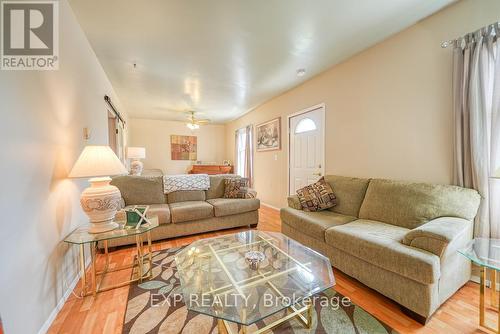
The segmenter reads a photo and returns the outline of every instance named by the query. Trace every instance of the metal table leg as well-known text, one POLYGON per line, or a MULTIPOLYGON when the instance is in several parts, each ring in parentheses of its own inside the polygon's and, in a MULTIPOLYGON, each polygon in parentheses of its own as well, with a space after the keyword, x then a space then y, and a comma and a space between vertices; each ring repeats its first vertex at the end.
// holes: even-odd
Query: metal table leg
POLYGON ((91 244, 90 242, 91 253, 91 257, 92 283, 92 293, 95 298, 97 293, 97 288, 96 261, 96 250, 97 244, 96 242, 92 242, 91 244))
POLYGON ((481 266, 480 271, 480 293, 479 318, 480 326, 489 330, 495 333, 500 333, 500 313, 496 305, 500 305, 500 300, 496 300, 500 294, 496 294, 496 278, 497 274, 496 271, 492 272, 490 277, 491 289, 491 298, 492 298, 491 302, 492 306, 494 306, 498 313, 498 322, 496 328, 492 328, 486 324, 485 313, 486 306, 485 303, 486 279, 486 272, 487 272, 486 268, 481 266), (494 297, 495 301, 492 301, 494 297))
POLYGON ((81 280, 81 296, 85 296, 87 293, 87 287, 86 274, 85 259, 84 244, 80 244, 79 246, 80 260, 81 280))
POLYGON ((153 272, 152 273, 153 268, 152 261, 152 245, 151 232, 149 231, 148 230, 147 235, 148 248, 149 268, 149 278, 152 278, 153 272))
POLYGON ((141 282, 142 284, 143 272, 143 260, 142 245, 142 241, 139 235, 137 235, 136 238, 137 255, 138 267, 138 274, 139 282, 141 282))

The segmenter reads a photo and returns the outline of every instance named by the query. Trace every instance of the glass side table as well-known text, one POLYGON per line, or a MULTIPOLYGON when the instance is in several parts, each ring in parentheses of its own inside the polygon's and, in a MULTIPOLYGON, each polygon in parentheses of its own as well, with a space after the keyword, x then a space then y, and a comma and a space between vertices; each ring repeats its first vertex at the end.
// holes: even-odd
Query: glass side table
POLYGON ((89 233, 89 225, 80 227, 69 234, 63 241, 69 244, 79 245, 79 255, 80 269, 82 273, 81 286, 81 296, 86 296, 91 294, 95 296, 99 292, 110 290, 127 285, 133 282, 140 281, 151 278, 152 274, 152 266, 151 231, 159 226, 158 219, 155 215, 154 217, 148 217, 149 223, 141 225, 138 229, 125 227, 125 221, 117 221, 119 227, 111 231, 100 233, 89 233), (130 265, 123 266, 109 269, 109 260, 108 241, 112 239, 126 238, 135 236, 136 257, 130 265), (133 274, 130 280, 105 287, 101 286, 106 274, 132 268, 133 274), (87 280, 85 250, 85 244, 89 244, 90 248, 91 264, 91 291, 87 286, 87 280), (97 258, 97 249, 99 241, 103 244, 105 259, 105 264, 103 269, 99 271, 96 266, 97 258), (145 252, 144 237, 146 237, 147 245, 147 252, 145 252), (102 278, 98 282, 98 277, 102 278))
POLYGON ((458 252, 466 257, 480 267, 480 321, 480 326, 490 330, 496 333, 500 333, 499 293, 498 294, 496 286, 497 278, 497 274, 500 269, 500 239, 476 238, 468 243, 466 247, 458 252), (491 305, 498 313, 498 318, 497 329, 487 326, 485 320, 485 302, 486 280, 487 271, 490 271, 490 281, 491 305))

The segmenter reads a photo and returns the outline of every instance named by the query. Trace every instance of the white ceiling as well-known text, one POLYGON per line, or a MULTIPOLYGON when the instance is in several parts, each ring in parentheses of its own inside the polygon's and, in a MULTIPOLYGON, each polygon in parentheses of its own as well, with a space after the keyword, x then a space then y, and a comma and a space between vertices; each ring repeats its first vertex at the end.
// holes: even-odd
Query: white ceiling
POLYGON ((111 81, 122 104, 131 117, 181 120, 185 118, 181 111, 192 109, 203 112, 202 118, 209 118, 216 122, 224 122, 234 119, 271 98, 295 86, 360 51, 413 24, 449 4, 455 0, 210 0, 153 0, 143 1, 121 0, 70 0, 71 5, 92 46, 111 81), (298 78, 296 70, 305 67, 306 75, 298 78))

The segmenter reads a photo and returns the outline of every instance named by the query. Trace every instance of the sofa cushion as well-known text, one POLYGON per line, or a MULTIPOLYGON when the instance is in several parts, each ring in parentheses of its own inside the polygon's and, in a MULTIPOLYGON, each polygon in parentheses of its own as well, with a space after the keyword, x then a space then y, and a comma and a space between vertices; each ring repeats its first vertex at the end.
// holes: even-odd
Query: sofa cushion
POLYGON ((326 243, 349 254, 386 270, 396 273, 413 280, 426 284, 437 282, 440 276, 440 261, 438 256, 422 250, 404 245, 400 242, 409 231, 409 229, 380 222, 360 219, 340 226, 333 227, 326 230, 325 235, 326 243))
POLYGON ((117 187, 120 191, 126 205, 139 205, 162 204, 166 204, 165 196, 163 189, 163 181, 162 177, 154 177, 132 176, 117 176, 112 179, 111 184, 117 187))
POLYGON ((476 215, 480 200, 479 194, 474 190, 454 186, 422 183, 399 182, 390 180, 375 179, 370 181, 359 215, 359 218, 379 221, 411 229, 415 228, 433 219, 446 216, 463 218, 472 221, 476 215))
MULTIPOLYGON (((170 210, 168 204, 151 204, 146 214, 147 216, 148 217, 153 216, 157 216, 159 224, 167 224, 171 222, 170 210)), ((121 220, 126 220, 126 216, 125 211, 127 209, 133 208, 133 205, 129 206, 127 206, 122 210, 117 213, 116 218, 116 219, 121 220)))
POLYGON ((210 182, 210 188, 204 192, 206 192, 206 199, 220 198, 224 197, 225 185, 225 179, 230 178, 237 178, 240 176, 233 174, 225 174, 221 175, 211 175, 209 176, 210 182))
POLYGON ((343 215, 333 212, 327 210, 315 212, 308 212, 291 208, 283 208, 280 212, 282 222, 304 233, 321 241, 325 242, 325 231, 329 228, 347 223, 356 219, 356 217, 343 215))
POLYGON ((225 216, 247 212, 257 210, 260 208, 260 201, 254 198, 248 199, 234 199, 218 198, 216 199, 210 199, 206 201, 214 207, 214 212, 216 217, 220 217, 225 216))
POLYGON ((324 180, 330 184, 336 197, 336 205, 328 210, 346 215, 357 217, 367 189, 369 181, 369 179, 357 178, 332 175, 326 175, 324 180))
POLYGON ((205 191, 201 190, 180 190, 182 191, 177 191, 167 194, 167 201, 169 204, 173 203, 189 201, 205 201, 206 197, 205 196, 205 191))
POLYGON ((178 202, 169 204, 171 215, 171 219, 173 223, 177 223, 181 222, 190 221, 208 218, 213 217, 213 212, 214 210, 212 205, 204 201, 187 201, 185 202, 178 202))

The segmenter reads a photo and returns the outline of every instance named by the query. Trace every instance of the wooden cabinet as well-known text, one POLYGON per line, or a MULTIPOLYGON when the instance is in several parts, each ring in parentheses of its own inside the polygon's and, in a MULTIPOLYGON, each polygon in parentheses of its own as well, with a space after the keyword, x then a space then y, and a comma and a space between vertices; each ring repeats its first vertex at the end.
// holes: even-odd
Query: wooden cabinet
POLYGON ((232 174, 233 172, 233 166, 219 165, 193 165, 191 171, 190 169, 189 174, 207 174, 211 175, 220 174, 232 174))

